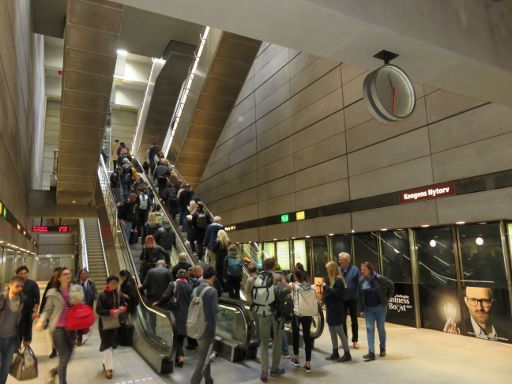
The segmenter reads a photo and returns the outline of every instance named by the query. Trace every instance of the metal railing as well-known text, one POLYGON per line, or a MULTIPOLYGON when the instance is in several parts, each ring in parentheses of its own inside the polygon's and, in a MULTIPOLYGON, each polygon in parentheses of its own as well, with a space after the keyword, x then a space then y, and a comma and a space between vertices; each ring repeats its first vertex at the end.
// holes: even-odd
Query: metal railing
MULTIPOLYGON (((222 309, 218 314, 216 336, 231 343, 235 341, 239 344, 238 348, 247 350, 251 347, 258 346, 260 341, 259 332, 259 328, 251 312, 249 304, 244 300, 234 300, 223 297, 219 297, 219 305, 222 309), (247 325, 244 336, 235 338, 235 332, 242 323, 247 325), (230 312, 232 317, 229 326, 225 326, 224 316, 230 312), (236 306, 236 312, 232 310, 236 306)), ((142 172, 143 179, 148 185, 156 201, 161 206, 161 211, 169 222, 176 236, 176 244, 177 252, 184 252, 187 256, 187 261, 193 265, 199 263, 198 259, 192 255, 191 250, 185 245, 185 241, 179 227, 171 217, 167 210, 166 204, 161 199, 152 181, 145 172, 142 172)), ((173 249, 170 259, 177 260, 177 254, 173 249)), ((136 161, 141 169, 143 169, 142 165, 139 160, 133 157, 133 161, 136 161)), ((248 277, 248 272, 244 269, 244 280, 248 277)), ((241 294, 245 295, 241 289, 241 294)))
MULTIPOLYGON (((172 358, 173 336, 173 321, 169 313, 160 309, 152 307, 147 303, 137 288, 137 294, 139 302, 134 318, 135 334, 133 346, 146 361, 159 373, 171 373, 173 362, 172 358)), ((102 193, 104 198, 111 231, 115 241, 116 250, 120 268, 128 270, 132 275, 136 283, 139 284, 140 280, 126 236, 117 217, 117 205, 111 190, 108 171, 102 157, 100 156, 98 172, 98 176, 102 193)))
POLYGON ((80 255, 82 263, 82 268, 88 269, 88 264, 89 266, 88 260, 87 247, 85 235, 85 228, 84 221, 83 219, 79 219, 80 239, 80 255))

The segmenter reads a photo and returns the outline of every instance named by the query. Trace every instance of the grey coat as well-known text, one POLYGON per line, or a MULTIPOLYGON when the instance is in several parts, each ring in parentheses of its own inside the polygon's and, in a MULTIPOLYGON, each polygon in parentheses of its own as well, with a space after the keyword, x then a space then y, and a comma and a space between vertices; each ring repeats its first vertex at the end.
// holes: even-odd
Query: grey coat
MULTIPOLYGON (((57 323, 59 319, 64 306, 64 300, 62 295, 59 290, 52 288, 47 293, 46 298, 47 298, 43 313, 39 319, 39 322, 48 327, 51 334, 55 331, 57 323)), ((70 297, 70 302, 72 305, 76 304, 83 303, 84 299, 84 294, 82 286, 73 284, 71 284, 69 289, 70 297)))

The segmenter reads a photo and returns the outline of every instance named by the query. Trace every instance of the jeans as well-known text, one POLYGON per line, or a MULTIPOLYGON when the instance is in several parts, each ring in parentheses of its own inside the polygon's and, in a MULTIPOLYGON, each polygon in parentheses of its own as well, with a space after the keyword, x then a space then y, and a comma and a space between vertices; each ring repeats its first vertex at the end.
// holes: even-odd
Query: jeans
POLYGON ((288 339, 283 330, 281 349, 281 352, 282 356, 289 356, 289 348, 288 339))
MULTIPOLYGON (((358 299, 350 299, 348 300, 344 300, 343 302, 345 309, 345 313, 350 315, 351 320, 352 338, 352 342, 358 342, 358 299)), ((347 324, 347 320, 345 315, 343 326, 343 330, 348 339, 347 324)))
POLYGON ((386 349, 386 342, 385 321, 387 313, 387 306, 380 305, 376 306, 372 306, 364 308, 364 314, 366 322, 367 334, 369 350, 371 352, 375 352, 375 322, 377 323, 377 327, 379 336, 380 347, 381 351, 386 349))
POLYGON ((328 326, 331 338, 332 346, 333 351, 337 351, 338 347, 338 335, 341 340, 343 349, 346 352, 350 351, 349 350, 349 346, 347 337, 343 330, 343 326, 339 325, 335 326, 328 326))
POLYGON ((205 384, 212 384, 213 382, 211 375, 209 356, 213 353, 213 346, 214 336, 212 335, 210 336, 205 336, 198 339, 199 348, 198 353, 199 358, 194 372, 191 378, 191 384, 200 384, 204 376, 205 384))
POLYGON ((271 371, 273 371, 279 368, 279 366, 281 355, 281 349, 283 329, 283 323, 276 321, 274 315, 268 316, 259 316, 261 344, 261 361, 262 373, 268 374, 269 364, 269 354, 268 345, 270 340, 271 328, 273 331, 272 358, 271 371))
POLYGON ((133 223, 128 221, 124 221, 122 227, 123 227, 123 231, 126 237, 126 241, 128 242, 130 238, 131 231, 133 226, 133 223))
POLYGON ((123 195, 124 199, 127 199, 130 193, 131 184, 131 180, 127 179, 129 180, 122 180, 121 183, 123 195))
POLYGON ((59 327, 55 329, 53 336, 55 345, 59 355, 59 363, 57 368, 57 372, 59 379, 59 384, 67 384, 67 378, 66 380, 67 370, 67 366, 71 357, 73 350, 73 343, 69 334, 67 330, 63 328, 59 327))
POLYGON ((18 346, 18 342, 17 335, 9 338, 0 338, 0 384, 5 384, 10 370, 14 353, 18 346))
POLYGON ((311 332, 312 316, 305 316, 299 317, 294 315, 292 321, 293 350, 296 357, 299 353, 299 347, 300 327, 302 327, 306 359, 307 362, 311 361, 311 354, 313 342, 312 343, 311 332))

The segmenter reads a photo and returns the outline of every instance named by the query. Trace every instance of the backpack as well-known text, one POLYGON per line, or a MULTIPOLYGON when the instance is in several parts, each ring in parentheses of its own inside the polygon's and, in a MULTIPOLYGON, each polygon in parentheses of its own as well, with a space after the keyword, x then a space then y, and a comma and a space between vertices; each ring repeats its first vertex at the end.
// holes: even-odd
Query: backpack
POLYGON ((296 307, 297 311, 296 315, 301 316, 315 316, 318 312, 318 304, 316 296, 316 292, 310 284, 294 284, 295 294, 295 299, 297 300, 296 307))
POLYGON ((143 210, 147 210, 148 206, 148 202, 149 198, 146 194, 140 194, 139 197, 139 209, 143 210))
POLYGON ((206 229, 208 225, 208 222, 206 214, 202 212, 199 212, 197 216, 197 227, 201 229, 206 229))
POLYGON ((252 304, 255 308, 256 314, 261 315, 267 316, 273 313, 274 306, 275 302, 275 295, 273 283, 273 277, 270 273, 263 272, 258 275, 255 281, 254 285, 252 289, 252 304))
POLYGON ((201 338, 204 334, 206 330, 206 323, 203 299, 204 293, 213 287, 208 286, 207 285, 198 296, 197 292, 197 288, 193 291, 192 295, 192 299, 189 306, 186 325, 187 332, 187 336, 192 338, 197 339, 201 338))
POLYGON ((275 303, 275 314, 276 320, 281 321, 291 321, 293 317, 294 311, 294 305, 293 298, 291 290, 287 284, 280 284, 276 294, 275 303))
POLYGON ((242 260, 238 258, 233 257, 229 257, 227 260, 227 275, 230 277, 236 277, 238 278, 242 276, 242 269, 243 267, 242 260))

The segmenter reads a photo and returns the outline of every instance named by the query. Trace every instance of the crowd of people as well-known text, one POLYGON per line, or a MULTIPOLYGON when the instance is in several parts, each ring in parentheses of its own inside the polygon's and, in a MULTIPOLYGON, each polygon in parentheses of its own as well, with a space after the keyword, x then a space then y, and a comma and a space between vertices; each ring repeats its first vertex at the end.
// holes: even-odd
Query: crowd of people
MULTIPOLYGON (((85 269, 80 270, 75 281, 70 268, 56 268, 41 298, 37 284, 28 278, 30 272, 26 266, 19 267, 9 284, 7 292, 0 296, 0 384, 5 383, 14 352, 21 345, 29 346, 32 339, 32 322, 37 319, 36 330, 48 329, 52 345, 51 358, 59 357, 58 366, 50 371, 50 382, 66 383, 67 369, 74 348, 87 342, 90 331, 86 329, 68 330, 67 323, 73 307, 84 304, 96 312, 101 343, 99 349, 103 354, 103 372, 106 378, 112 379, 114 367, 114 350, 119 345, 131 345, 133 334, 133 318, 138 315, 137 308, 142 296, 147 305, 171 312, 175 320, 173 355, 175 367, 185 366, 185 339, 189 350, 197 349, 198 361, 190 382, 199 384, 204 378, 207 383, 212 383, 210 364, 212 360, 219 297, 225 295, 238 300, 243 292, 260 327, 261 349, 261 381, 266 382, 270 376, 282 376, 286 371, 280 367, 282 356, 294 367, 300 367, 299 347, 301 331, 304 344, 304 372, 311 372, 313 342, 311 328, 319 310, 316 290, 302 264, 297 263, 289 275, 284 274, 274 258, 265 258, 261 272, 252 260, 243 259, 236 244, 231 242, 219 216, 211 217, 198 197, 186 183, 182 183, 156 146, 152 146, 142 167, 132 157, 124 144, 120 143, 114 155, 114 170, 110 178, 112 193, 118 207, 118 217, 127 240, 132 244, 141 242, 139 285, 126 269, 107 278, 104 288, 99 292, 85 269), (176 236, 168 216, 187 233, 190 247, 197 257, 197 264, 192 265, 186 252, 179 253, 177 263, 171 267, 171 253, 176 244, 176 236), (164 214, 142 174, 143 169, 152 176, 168 215, 164 214), (289 353, 288 339, 284 331, 285 322, 290 324, 293 355, 289 353), (250 274, 241 290, 244 264, 250 274)), ((332 353, 325 359, 338 362, 352 361, 348 339, 347 316, 351 319, 352 348, 358 349, 358 315, 365 317, 368 339, 368 353, 363 356, 364 361, 375 360, 375 323, 378 331, 381 357, 386 356, 386 335, 384 326, 388 302, 393 293, 393 283, 375 271, 370 262, 363 263, 360 269, 350 263, 349 253, 340 253, 338 263, 331 261, 326 264, 327 275, 322 290, 328 328, 332 344, 332 353), (344 352, 341 357, 338 351, 339 339, 344 352)), ((156 316, 147 318, 150 328, 156 329, 156 316)))

